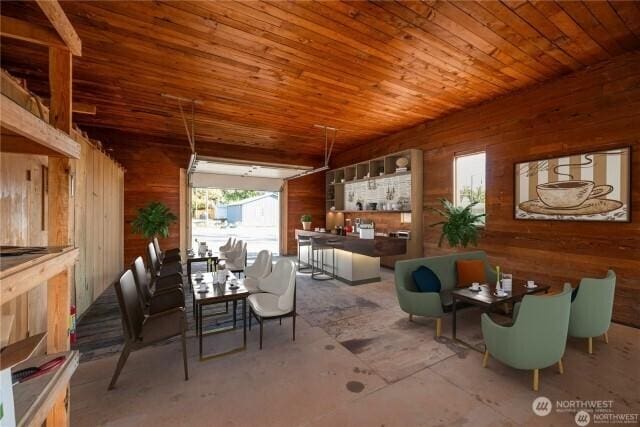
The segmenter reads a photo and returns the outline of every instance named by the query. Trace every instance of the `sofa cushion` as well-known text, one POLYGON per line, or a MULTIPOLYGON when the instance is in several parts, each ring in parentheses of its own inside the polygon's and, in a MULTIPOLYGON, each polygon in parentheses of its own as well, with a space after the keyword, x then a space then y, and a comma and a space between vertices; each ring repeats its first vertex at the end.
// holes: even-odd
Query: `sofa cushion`
POLYGON ((478 259, 464 260, 456 260, 457 276, 457 283, 458 287, 468 287, 472 282, 487 283, 484 261, 478 259))
POLYGON ((421 292, 440 292, 441 288, 441 283, 437 275, 429 268, 425 266, 421 266, 411 274, 415 283, 417 289, 421 292))

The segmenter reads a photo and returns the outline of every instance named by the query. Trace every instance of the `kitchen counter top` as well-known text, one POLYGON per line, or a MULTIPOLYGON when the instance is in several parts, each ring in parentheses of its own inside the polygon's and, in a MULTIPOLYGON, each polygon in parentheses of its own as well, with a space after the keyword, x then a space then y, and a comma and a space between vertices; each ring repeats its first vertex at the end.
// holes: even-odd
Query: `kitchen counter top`
POLYGON ((362 239, 357 235, 352 234, 345 236, 333 234, 329 232, 320 232, 295 229, 296 240, 300 236, 306 236, 321 240, 325 244, 333 246, 337 249, 372 257, 377 257, 398 255, 402 255, 406 253, 406 248, 407 240, 393 237, 383 236, 377 236, 373 239, 362 239))

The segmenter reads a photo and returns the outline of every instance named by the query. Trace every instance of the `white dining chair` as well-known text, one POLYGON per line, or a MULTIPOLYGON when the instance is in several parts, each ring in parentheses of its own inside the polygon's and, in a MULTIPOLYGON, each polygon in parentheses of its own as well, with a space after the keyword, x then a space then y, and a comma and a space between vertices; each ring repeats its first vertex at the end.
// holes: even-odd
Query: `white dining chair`
POLYGON ((263 328, 263 324, 266 319, 281 319, 287 317, 292 317, 293 335, 293 341, 295 341, 295 329, 296 307, 295 295, 296 275, 296 268, 294 262, 288 259, 281 259, 275 265, 271 273, 258 282, 259 292, 249 295, 248 299, 249 305, 249 329, 251 329, 251 318, 254 317, 258 322, 260 326, 260 349, 262 349, 263 328))
POLYGON ((226 243, 223 245, 219 247, 219 252, 221 253, 229 251, 234 247, 235 242, 235 238, 231 237, 229 237, 226 243))
POLYGON ((267 250, 261 250, 258 254, 253 264, 249 265, 244 268, 244 284, 246 289, 251 293, 259 292, 258 286, 260 279, 264 278, 271 272, 272 266, 272 254, 267 250))
POLYGON ((247 244, 240 240, 240 248, 234 248, 234 251, 225 253, 225 262, 226 268, 230 270, 235 273, 239 273, 243 272, 246 265, 247 253, 247 244))

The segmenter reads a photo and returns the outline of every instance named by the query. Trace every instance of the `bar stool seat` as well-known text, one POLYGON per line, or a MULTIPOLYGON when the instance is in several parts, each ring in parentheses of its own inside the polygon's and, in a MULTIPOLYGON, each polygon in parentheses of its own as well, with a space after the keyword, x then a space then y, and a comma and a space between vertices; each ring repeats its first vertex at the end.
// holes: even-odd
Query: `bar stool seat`
POLYGON ((312 268, 311 277, 313 280, 324 281, 331 280, 336 277, 335 271, 336 267, 335 256, 335 245, 340 241, 323 238, 311 238, 312 268), (331 250, 332 262, 331 266, 332 268, 332 273, 330 274, 324 270, 325 264, 325 253, 327 250, 331 250), (318 254, 318 260, 320 264, 318 268, 316 258, 316 254, 318 254))
POLYGON ((307 236, 298 236, 297 240, 298 252, 298 264, 297 268, 298 272, 305 273, 311 273, 313 269, 311 262, 311 251, 307 251, 307 259, 304 267, 301 257, 300 251, 301 247, 312 247, 311 237, 307 236))

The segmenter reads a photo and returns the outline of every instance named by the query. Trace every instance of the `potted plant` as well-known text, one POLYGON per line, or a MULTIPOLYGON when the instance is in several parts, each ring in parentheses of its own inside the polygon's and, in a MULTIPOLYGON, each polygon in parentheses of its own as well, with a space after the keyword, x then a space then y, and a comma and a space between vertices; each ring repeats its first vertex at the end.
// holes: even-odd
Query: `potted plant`
POLYGON ((441 198, 439 200, 442 205, 443 209, 431 209, 441 215, 445 220, 437 223, 431 224, 432 227, 442 225, 442 233, 439 240, 440 247, 445 237, 451 247, 458 247, 456 246, 467 247, 470 242, 476 247, 479 233, 478 226, 479 219, 486 216, 483 214, 475 214, 471 211, 478 202, 473 202, 465 207, 455 206, 448 199, 441 198))
POLYGON ((138 209, 137 217, 133 220, 132 225, 133 232, 142 235, 150 240, 156 237, 161 237, 165 238, 169 236, 169 226, 177 221, 177 216, 171 212, 169 208, 163 203, 155 201, 150 203, 142 208, 138 209))
POLYGON ((312 216, 308 214, 305 214, 301 216, 301 221, 303 226, 303 230, 310 230, 311 228, 311 226, 312 216))

